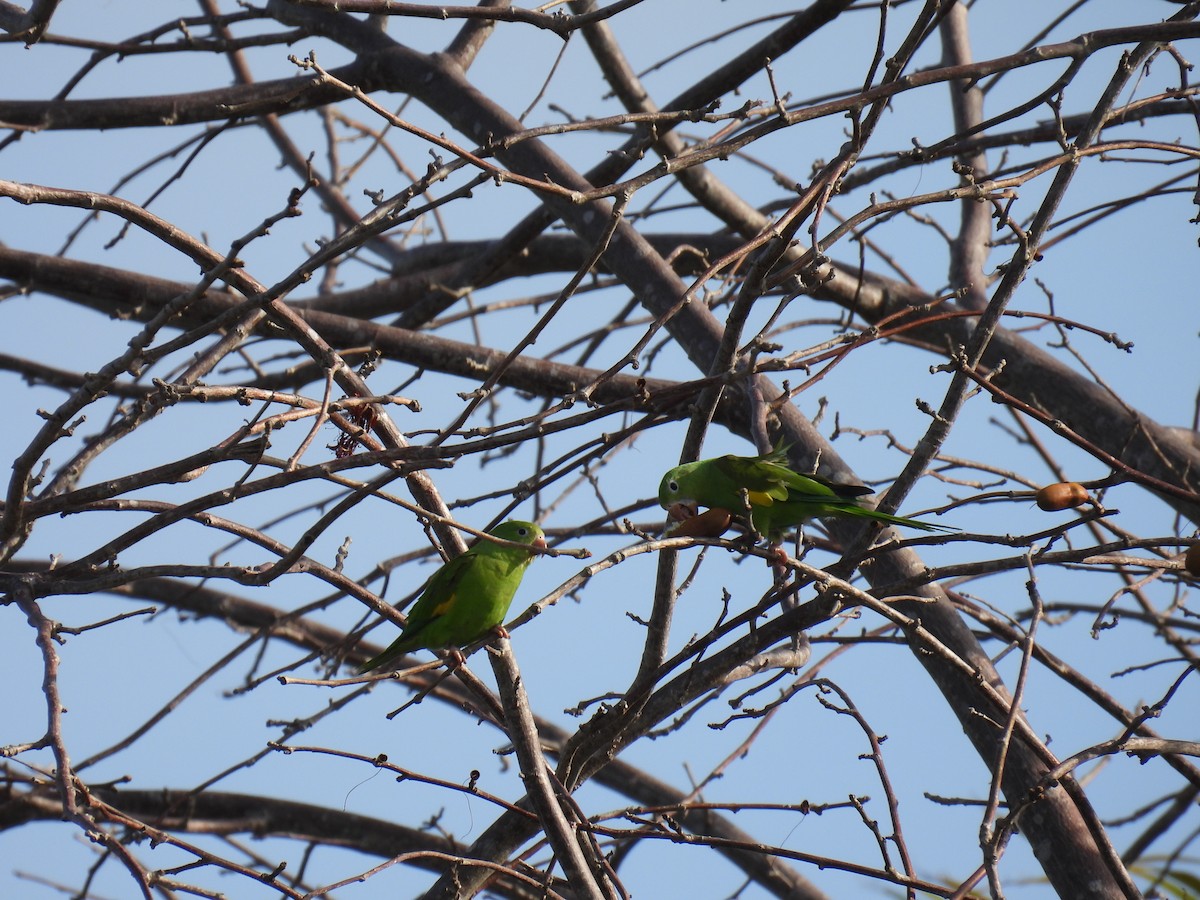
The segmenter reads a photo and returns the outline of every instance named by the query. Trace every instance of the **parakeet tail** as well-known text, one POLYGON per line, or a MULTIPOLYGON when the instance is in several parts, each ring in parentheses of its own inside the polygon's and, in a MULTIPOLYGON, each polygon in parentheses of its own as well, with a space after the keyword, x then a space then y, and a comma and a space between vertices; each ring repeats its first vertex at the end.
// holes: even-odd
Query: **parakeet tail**
POLYGON ((837 507, 836 514, 870 519, 888 524, 907 527, 929 532, 940 532, 949 533, 959 531, 955 527, 928 522, 916 519, 887 514, 865 507, 848 505, 837 507))

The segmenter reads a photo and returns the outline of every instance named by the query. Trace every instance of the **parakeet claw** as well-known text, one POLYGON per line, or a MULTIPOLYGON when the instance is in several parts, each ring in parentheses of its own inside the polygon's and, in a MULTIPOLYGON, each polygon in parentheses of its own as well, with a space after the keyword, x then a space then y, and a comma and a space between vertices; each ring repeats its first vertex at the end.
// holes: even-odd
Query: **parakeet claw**
POLYGON ((510 636, 508 631, 501 625, 497 625, 488 630, 484 647, 487 652, 498 656, 502 655, 502 650, 492 642, 497 639, 508 640, 510 636))

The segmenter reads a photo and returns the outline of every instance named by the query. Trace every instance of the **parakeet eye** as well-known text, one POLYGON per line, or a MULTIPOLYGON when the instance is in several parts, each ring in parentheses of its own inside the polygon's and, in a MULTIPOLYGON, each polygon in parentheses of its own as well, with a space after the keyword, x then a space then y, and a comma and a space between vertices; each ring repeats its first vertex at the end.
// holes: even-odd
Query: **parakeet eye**
POLYGON ((667 486, 669 491, 676 494, 679 490, 678 482, 674 480, 669 480, 667 486))
POLYGON ((529 529, 522 527, 518 529, 518 534, 522 537, 529 535, 529 529))

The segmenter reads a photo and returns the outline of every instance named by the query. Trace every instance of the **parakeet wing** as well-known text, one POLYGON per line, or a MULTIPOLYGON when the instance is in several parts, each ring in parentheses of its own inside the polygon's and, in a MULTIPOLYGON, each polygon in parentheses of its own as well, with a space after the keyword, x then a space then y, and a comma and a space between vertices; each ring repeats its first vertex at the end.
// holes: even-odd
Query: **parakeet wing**
POLYGON ((407 622, 400 635, 385 650, 362 665, 360 670, 368 671, 406 652, 426 646, 438 646, 438 624, 453 606, 461 583, 473 566, 476 558, 468 551, 443 565, 428 581, 422 593, 409 612, 407 622))
POLYGON ((430 578, 423 592, 409 612, 407 622, 401 636, 411 647, 420 647, 421 634, 450 611, 462 583, 479 561, 478 555, 469 551, 448 562, 430 578))
POLYGON ((768 505, 773 502, 821 502, 836 498, 849 499, 871 493, 871 489, 864 486, 833 483, 816 476, 800 474, 787 466, 784 448, 778 448, 770 453, 757 457, 723 456, 712 462, 726 476, 748 491, 753 505, 768 505))
POLYGON ((712 464, 714 468, 733 483, 751 493, 764 495, 776 500, 786 499, 787 494, 787 476, 793 474, 786 467, 770 462, 764 457, 739 457, 732 454, 713 459, 712 464))
POLYGON ((779 446, 769 453, 755 457, 728 455, 678 466, 666 473, 660 485, 659 502, 666 508, 676 501, 688 500, 710 507, 721 507, 733 510, 743 508, 747 497, 753 508, 785 501, 817 502, 838 498, 851 498, 872 492, 868 487, 832 484, 818 478, 799 474, 786 466, 786 448, 779 446))

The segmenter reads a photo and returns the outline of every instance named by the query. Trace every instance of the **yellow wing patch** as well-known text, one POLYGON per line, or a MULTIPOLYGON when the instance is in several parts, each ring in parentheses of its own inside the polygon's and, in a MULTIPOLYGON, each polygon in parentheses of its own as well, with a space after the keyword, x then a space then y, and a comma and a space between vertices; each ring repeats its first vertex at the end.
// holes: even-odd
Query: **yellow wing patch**
POLYGON ((747 496, 751 504, 758 506, 771 506, 776 501, 769 493, 760 491, 747 491, 747 496))
POLYGON ((456 597, 456 593, 451 593, 448 597, 434 608, 431 613, 431 618, 435 618, 444 615, 453 607, 456 597))

